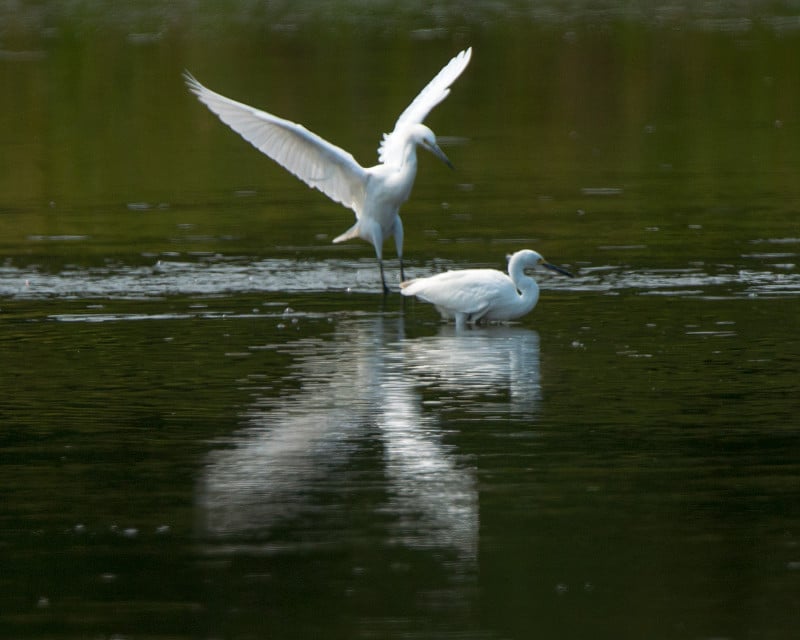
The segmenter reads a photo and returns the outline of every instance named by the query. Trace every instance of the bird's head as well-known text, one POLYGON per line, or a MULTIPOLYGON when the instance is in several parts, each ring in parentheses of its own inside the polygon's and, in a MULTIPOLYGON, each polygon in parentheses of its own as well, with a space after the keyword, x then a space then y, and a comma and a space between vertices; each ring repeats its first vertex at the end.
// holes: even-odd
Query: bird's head
POLYGON ((453 170, 455 168, 438 145, 434 132, 428 127, 422 124, 414 124, 412 132, 412 140, 417 144, 431 152, 453 170))
POLYGON ((540 266, 569 277, 575 277, 572 273, 562 267, 547 262, 542 255, 535 251, 526 249, 519 251, 512 255, 506 257, 509 259, 509 271, 512 268, 511 261, 521 264, 523 269, 534 268, 540 266))

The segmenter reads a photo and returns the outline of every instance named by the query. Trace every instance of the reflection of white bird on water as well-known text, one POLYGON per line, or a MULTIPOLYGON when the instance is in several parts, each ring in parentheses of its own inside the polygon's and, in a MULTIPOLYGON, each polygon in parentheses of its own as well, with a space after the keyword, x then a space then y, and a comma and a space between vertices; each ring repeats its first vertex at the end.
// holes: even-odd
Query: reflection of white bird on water
POLYGON ((399 117, 392 132, 384 135, 378 150, 380 164, 365 169, 349 153, 318 136, 300 125, 222 96, 206 88, 187 72, 185 76, 188 86, 208 108, 242 137, 311 187, 318 189, 333 200, 354 210, 357 220, 351 228, 334 239, 334 244, 357 237, 373 244, 378 259, 384 292, 388 292, 383 272, 382 251, 384 239, 394 237, 400 265, 401 280, 405 279, 402 260, 403 228, 398 209, 409 197, 417 170, 416 146, 420 144, 453 168, 450 162, 437 144, 435 134, 422 123, 429 112, 449 94, 451 84, 459 77, 470 61, 470 48, 455 56, 426 86, 399 117))
POLYGON ((569 271, 545 261, 539 253, 531 250, 522 250, 513 254, 509 261, 508 274, 492 269, 470 269, 449 271, 428 277, 412 279, 401 283, 401 293, 408 296, 415 296, 424 301, 434 304, 445 320, 455 320, 457 327, 462 327, 467 323, 477 323, 481 321, 506 321, 521 317, 531 311, 538 304, 539 288, 535 280, 524 273, 526 269, 541 266, 573 278, 569 271))
MULTIPOLYGON (((340 322, 329 340, 302 340, 291 347, 297 370, 282 382, 301 383, 292 393, 259 397, 247 411, 247 427, 234 438, 234 443, 211 452, 199 489, 204 534, 245 540, 269 529, 271 537, 321 535, 329 543, 336 539, 353 539, 362 519, 351 518, 356 502, 362 510, 375 496, 385 500, 379 510, 386 518, 386 539, 413 549, 455 549, 467 568, 475 559, 479 531, 477 487, 473 465, 466 464, 453 446, 441 440, 437 411, 425 411, 418 390, 418 375, 409 375, 408 360, 423 359, 412 367, 427 371, 426 360, 435 347, 407 351, 402 319, 379 315, 374 318, 340 322), (382 458, 381 490, 354 480, 363 474, 363 461, 373 454, 382 458), (361 496, 351 504, 338 498, 361 496)), ((491 345, 492 353, 481 358, 485 378, 503 384, 502 377, 517 371, 510 361, 509 349, 526 351, 524 339, 515 340, 516 348, 501 340, 491 345)), ((538 373, 538 340, 536 358, 513 383, 520 386, 538 373)), ((483 340, 470 333, 471 353, 480 353, 483 340)), ((457 569, 456 565, 448 563, 447 571, 457 569)), ((373 525, 370 535, 378 535, 373 525)))

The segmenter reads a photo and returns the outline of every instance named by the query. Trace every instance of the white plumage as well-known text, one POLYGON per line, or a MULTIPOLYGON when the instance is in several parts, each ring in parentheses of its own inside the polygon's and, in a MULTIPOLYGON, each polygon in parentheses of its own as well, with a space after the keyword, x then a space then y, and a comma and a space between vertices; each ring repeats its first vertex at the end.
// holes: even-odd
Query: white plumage
POLYGON ((378 150, 379 164, 365 169, 348 153, 298 124, 225 97, 205 87, 186 71, 185 78, 189 89, 226 124, 254 146, 311 187, 319 190, 333 200, 353 210, 357 220, 351 228, 332 241, 339 242, 358 237, 373 244, 378 259, 384 291, 388 291, 383 273, 382 250, 385 238, 394 237, 400 263, 401 279, 404 279, 402 256, 403 240, 403 227, 398 208, 408 199, 415 179, 417 166, 416 146, 421 145, 452 166, 437 144, 435 134, 422 123, 429 112, 449 94, 451 85, 465 69, 471 59, 471 47, 457 55, 431 80, 399 117, 392 132, 384 135, 378 150))
POLYGON ((514 320, 530 312, 537 304, 539 297, 539 287, 535 280, 525 274, 525 270, 539 266, 573 277, 569 271, 549 263, 536 251, 522 250, 513 254, 509 261, 508 274, 492 269, 470 269, 449 271, 428 277, 412 279, 401 283, 402 295, 417 297, 436 306, 444 320, 454 320, 459 328, 471 323, 514 320))

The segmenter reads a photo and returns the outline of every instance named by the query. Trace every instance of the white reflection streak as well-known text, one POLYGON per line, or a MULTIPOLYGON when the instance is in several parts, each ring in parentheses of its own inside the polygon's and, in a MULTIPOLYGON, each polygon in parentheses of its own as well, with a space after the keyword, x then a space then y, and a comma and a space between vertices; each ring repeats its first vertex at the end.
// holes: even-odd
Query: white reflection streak
POLYGON ((445 326, 440 335, 416 340, 403 339, 402 320, 380 317, 372 321, 340 322, 334 341, 315 341, 293 347, 298 358, 296 379, 303 381, 300 390, 289 397, 260 399, 248 413, 249 426, 238 434, 231 448, 212 452, 199 491, 203 528, 208 535, 225 537, 264 533, 280 525, 294 526, 326 507, 313 504, 313 496, 321 491, 341 494, 337 487, 350 490, 347 464, 362 441, 380 436, 389 498, 379 510, 390 517, 389 536, 394 543, 417 549, 449 548, 470 565, 476 558, 479 530, 478 494, 474 468, 466 464, 453 446, 444 444, 439 426, 440 409, 423 406, 418 387, 436 384, 439 397, 493 391, 507 393, 512 410, 533 411, 539 397, 539 342, 537 333, 519 328, 491 328, 455 334, 445 326))
POLYGON ((212 452, 200 491, 206 533, 213 535, 239 535, 261 531, 291 519, 313 508, 309 503, 315 487, 323 487, 335 468, 344 466, 354 445, 364 434, 368 416, 378 399, 376 395, 375 359, 381 351, 380 336, 374 331, 365 331, 363 325, 342 323, 340 333, 333 342, 312 341, 307 345, 294 345, 300 354, 295 378, 302 381, 302 389, 296 394, 275 399, 263 398, 248 411, 249 426, 237 435, 232 448, 212 452))
POLYGON ((534 331, 519 327, 495 326, 460 331, 451 326, 444 326, 438 336, 406 342, 406 365, 415 377, 447 393, 461 395, 495 395, 507 392, 509 397, 509 409, 520 414, 533 415, 538 408, 541 396, 539 335, 534 331))
POLYGON ((402 374, 402 368, 391 368, 394 375, 384 382, 384 400, 379 423, 383 432, 386 471, 391 487, 387 511, 398 518, 392 527, 396 541, 413 548, 435 548, 450 547, 456 550, 462 560, 474 561, 477 553, 479 527, 477 487, 473 469, 459 465, 452 449, 442 444, 433 416, 422 414, 420 398, 413 387, 414 379, 402 374))
POLYGON ((206 471, 201 492, 205 531, 213 535, 242 535, 275 525, 304 511, 307 507, 310 488, 325 478, 332 460, 329 454, 335 452, 340 435, 336 415, 313 410, 304 415, 296 415, 290 410, 283 415, 274 417, 274 429, 267 426, 268 416, 253 420, 254 426, 246 431, 233 449, 214 452, 206 471))
POLYGON ((437 336, 405 341, 394 355, 399 364, 386 369, 392 373, 385 385, 381 419, 381 426, 385 435, 386 470, 394 488, 388 510, 401 516, 395 527, 397 539, 412 547, 440 547, 447 543, 458 550, 463 560, 476 560, 479 530, 478 492, 474 469, 456 465, 456 459, 442 442, 436 412, 423 412, 416 386, 436 385, 440 397, 484 394, 488 388, 496 393, 508 392, 510 410, 526 413, 535 411, 540 395, 539 338, 535 332, 519 328, 497 327, 459 331, 446 325, 437 336))

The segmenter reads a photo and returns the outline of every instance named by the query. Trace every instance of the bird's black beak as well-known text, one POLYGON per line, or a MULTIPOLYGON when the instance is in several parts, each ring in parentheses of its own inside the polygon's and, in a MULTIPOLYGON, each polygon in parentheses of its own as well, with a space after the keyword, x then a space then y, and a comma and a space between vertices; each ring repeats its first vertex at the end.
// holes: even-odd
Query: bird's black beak
POLYGON ((426 144, 425 145, 426 148, 443 162, 452 170, 456 169, 454 166, 446 155, 436 143, 426 144))
POLYGON ((556 265, 543 261, 542 260, 541 265, 546 268, 559 273, 566 276, 573 278, 574 276, 572 273, 565 269, 556 265))

